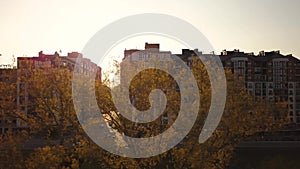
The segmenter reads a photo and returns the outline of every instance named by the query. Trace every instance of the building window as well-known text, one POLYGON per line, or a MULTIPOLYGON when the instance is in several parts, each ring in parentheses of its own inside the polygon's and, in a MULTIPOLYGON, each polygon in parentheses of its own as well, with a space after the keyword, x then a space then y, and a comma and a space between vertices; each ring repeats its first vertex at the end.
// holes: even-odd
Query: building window
POLYGON ((296 122, 296 123, 300 123, 300 117, 297 117, 296 122))
POLYGON ((260 74, 261 72, 261 68, 260 67, 256 67, 255 66, 254 71, 256 74, 260 74))
POLYGON ((273 95, 273 90, 269 90, 269 95, 273 95))
POLYGON ((252 88, 252 83, 248 83, 248 88, 252 89, 250 88, 252 88))
POLYGON ((275 102, 274 101, 273 97, 269 97, 269 102, 271 103, 275 102))
POLYGON ((256 89, 260 89, 261 87, 261 83, 255 83, 255 87, 256 89))
POLYGON ((168 125, 169 118, 167 113, 163 114, 162 119, 162 123, 161 121, 162 125, 168 125))

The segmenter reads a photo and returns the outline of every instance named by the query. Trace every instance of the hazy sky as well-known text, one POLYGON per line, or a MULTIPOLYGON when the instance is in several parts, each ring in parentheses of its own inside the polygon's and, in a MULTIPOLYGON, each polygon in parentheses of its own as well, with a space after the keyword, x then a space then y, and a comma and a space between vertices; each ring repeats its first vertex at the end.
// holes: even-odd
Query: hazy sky
MULTIPOLYGON (((208 39, 214 47, 217 53, 223 49, 231 50, 237 48, 247 52, 258 52, 261 50, 280 50, 285 54, 291 53, 300 58, 300 1, 296 0, 250 0, 246 1, 238 0, 192 0, 188 1, 178 0, 107 0, 103 1, 75 0, 53 0, 49 1, 33 0, 0 0, 0 55, 0 63, 4 63, 9 62, 10 58, 14 53, 15 57, 24 55, 31 56, 36 56, 38 52, 42 50, 46 53, 53 53, 56 51, 62 50, 64 54, 72 51, 81 51, 85 44, 92 36, 96 32, 108 24, 123 17, 135 14, 144 13, 160 13, 172 15, 183 19, 197 27, 208 39)), ((143 48, 144 41, 139 44, 130 44, 127 48, 143 48)), ((164 50, 175 50, 164 48, 164 44, 161 45, 164 50)))

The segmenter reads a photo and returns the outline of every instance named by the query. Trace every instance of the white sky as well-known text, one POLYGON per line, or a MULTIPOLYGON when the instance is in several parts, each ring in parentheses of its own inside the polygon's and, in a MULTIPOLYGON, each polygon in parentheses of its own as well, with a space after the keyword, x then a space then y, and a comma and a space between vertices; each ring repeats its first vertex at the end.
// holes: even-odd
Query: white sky
MULTIPOLYGON (((25 55, 30 56, 36 56, 41 49, 46 53, 53 53, 60 50, 65 54, 72 51, 81 51, 88 40, 99 30, 108 24, 123 17, 135 14, 144 13, 160 13, 172 15, 183 19, 197 27, 208 39, 218 53, 223 49, 231 50, 236 48, 246 52, 253 52, 257 53, 261 50, 281 50, 282 53, 287 54, 291 53, 300 58, 300 1, 294 0, 253 0, 249 1, 231 0, 192 0, 188 1, 178 0, 153 0, 149 1, 141 0, 107 0, 103 1, 89 0, 53 0, 49 1, 31 0, 0 0, 0 55, 0 63, 9 63, 13 54, 17 57, 25 55)), ((128 43, 127 49, 132 48, 143 48, 145 42, 154 42, 155 38, 150 40, 146 37, 137 44, 133 43, 128 43)), ((170 50, 175 53, 180 52, 179 45, 174 42, 174 46, 169 46, 161 42, 162 50, 170 50)), ((122 57, 123 51, 120 54, 122 57)))

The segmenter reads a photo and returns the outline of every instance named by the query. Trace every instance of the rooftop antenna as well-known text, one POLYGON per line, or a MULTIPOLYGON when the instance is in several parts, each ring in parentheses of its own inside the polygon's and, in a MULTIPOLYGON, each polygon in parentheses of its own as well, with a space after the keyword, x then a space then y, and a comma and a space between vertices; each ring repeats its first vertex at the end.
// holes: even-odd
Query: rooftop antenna
POLYGON ((11 68, 14 68, 14 63, 15 65, 16 60, 14 55, 12 55, 12 61, 11 68))
POLYGON ((14 64, 16 60, 14 55, 12 55, 12 60, 13 64, 14 64))

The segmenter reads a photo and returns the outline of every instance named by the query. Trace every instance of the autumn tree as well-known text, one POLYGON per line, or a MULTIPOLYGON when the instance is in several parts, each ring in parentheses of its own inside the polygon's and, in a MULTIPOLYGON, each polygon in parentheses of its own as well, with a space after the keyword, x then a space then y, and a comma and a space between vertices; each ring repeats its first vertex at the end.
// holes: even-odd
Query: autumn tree
MULTIPOLYGON (((9 109, 9 116, 19 118, 30 127, 30 131, 23 131, 19 134, 9 133, 0 139, 2 152, 7 152, 0 154, 1 168, 125 168, 224 168, 232 157, 233 149, 241 142, 262 131, 274 130, 284 124, 284 118, 275 118, 283 120, 275 121, 274 115, 285 117, 285 114, 275 113, 280 112, 285 113, 278 104, 268 104, 263 100, 255 100, 245 89, 243 79, 237 79, 234 74, 226 71, 227 83, 227 95, 226 106, 219 126, 210 138, 201 145, 197 142, 211 104, 211 88, 208 75, 205 67, 199 60, 194 59, 191 69, 196 81, 201 102, 196 121, 191 131, 177 146, 162 154, 147 158, 134 158, 121 157, 104 150, 92 141, 85 133, 77 118, 74 106, 75 101, 72 92, 72 81, 74 72, 63 67, 55 68, 51 67, 33 68, 30 64, 25 66, 17 75, 18 80, 26 84, 26 91, 22 91, 30 99, 27 103, 28 113, 24 113, 14 106, 16 98, 14 85, 0 85, 1 95, 7 98, 1 101, 1 115, 5 115, 9 109), (37 137, 45 140, 46 145, 24 153, 24 148, 29 141, 37 137), (9 160, 10 155, 17 159, 9 160)), ((147 69, 134 76, 127 90, 129 91, 130 103, 140 110, 146 110, 151 107, 150 92, 155 89, 161 89, 166 99, 166 108, 158 118, 149 123, 135 123, 121 115, 122 111, 117 109, 113 99, 119 99, 122 104, 123 97, 113 98, 112 90, 118 90, 118 86, 113 86, 113 89, 96 80, 92 82, 95 86, 95 91, 88 91, 96 95, 97 105, 101 111, 98 115, 104 117, 108 125, 116 132, 132 137, 143 138, 155 136, 171 128, 178 115, 181 103, 182 92, 176 81, 170 74, 158 69, 147 69), (164 119, 168 119, 165 124, 164 119)), ((83 75, 79 85, 87 85, 87 81, 83 75)), ((135 67, 131 67, 133 72, 135 67)), ((182 73, 179 68, 178 73, 182 73)), ((148 151, 152 151, 150 146, 148 151)), ((109 138, 114 140, 118 138, 109 138)))
MULTIPOLYGON (((74 107, 72 92, 72 81, 73 71, 65 67, 54 68, 45 66, 41 67, 35 67, 30 61, 26 63, 24 61, 14 76, 17 80, 11 84, 0 85, 0 91, 2 95, 1 104, 1 114, 21 120, 30 130, 26 130, 19 132, 8 132, 0 138, 1 144, 0 146, 1 154, 0 162, 1 168, 100 168, 108 168, 111 166, 117 166, 114 168, 121 168, 120 166, 127 164, 131 164, 130 160, 120 160, 118 156, 111 154, 100 148, 86 135, 78 121, 74 107), (21 96, 29 100, 20 106, 16 106, 16 100, 21 96), (17 85, 22 86, 17 95, 17 85), (26 114, 21 108, 21 106, 26 107, 26 114), (33 144, 37 141, 37 145, 33 144)), ((115 109, 109 104, 110 94, 108 88, 96 79, 94 81, 96 88, 97 98, 99 102, 99 107, 103 110, 103 114, 108 113, 115 109)))
MULTIPOLYGON (((227 166, 232 156, 234 148, 240 143, 263 131, 265 132, 277 129, 286 123, 286 112, 282 105, 278 104, 267 103, 266 100, 258 99, 255 100, 253 96, 248 94, 245 88, 243 79, 237 77, 229 71, 226 70, 227 86, 227 91, 226 106, 219 126, 210 138, 202 144, 198 144, 198 138, 208 113, 211 103, 211 88, 208 74, 203 63, 198 59, 194 58, 193 64, 191 67, 199 89, 201 104, 196 122, 193 128, 190 132, 180 144, 169 151, 157 156, 144 159, 136 159, 142 168, 223 168, 227 166)), ((133 79, 129 88, 131 97, 131 102, 137 109, 146 110, 150 108, 149 94, 154 89, 162 89, 167 99, 167 106, 162 115, 153 122, 146 124, 131 123, 129 119, 120 116, 121 122, 124 127, 124 133, 127 135, 140 138, 145 137, 150 137, 156 135, 172 126, 172 122, 176 119, 180 106, 180 91, 176 82, 172 77, 165 72, 155 69, 146 69, 136 75, 133 79), (169 120, 169 124, 163 126, 162 121, 164 114, 168 112, 172 116, 169 120)), ((134 62, 129 67, 134 73, 134 62)), ((127 78, 128 71, 122 78, 127 78)), ((148 150, 151 151, 151 146, 148 150)))

